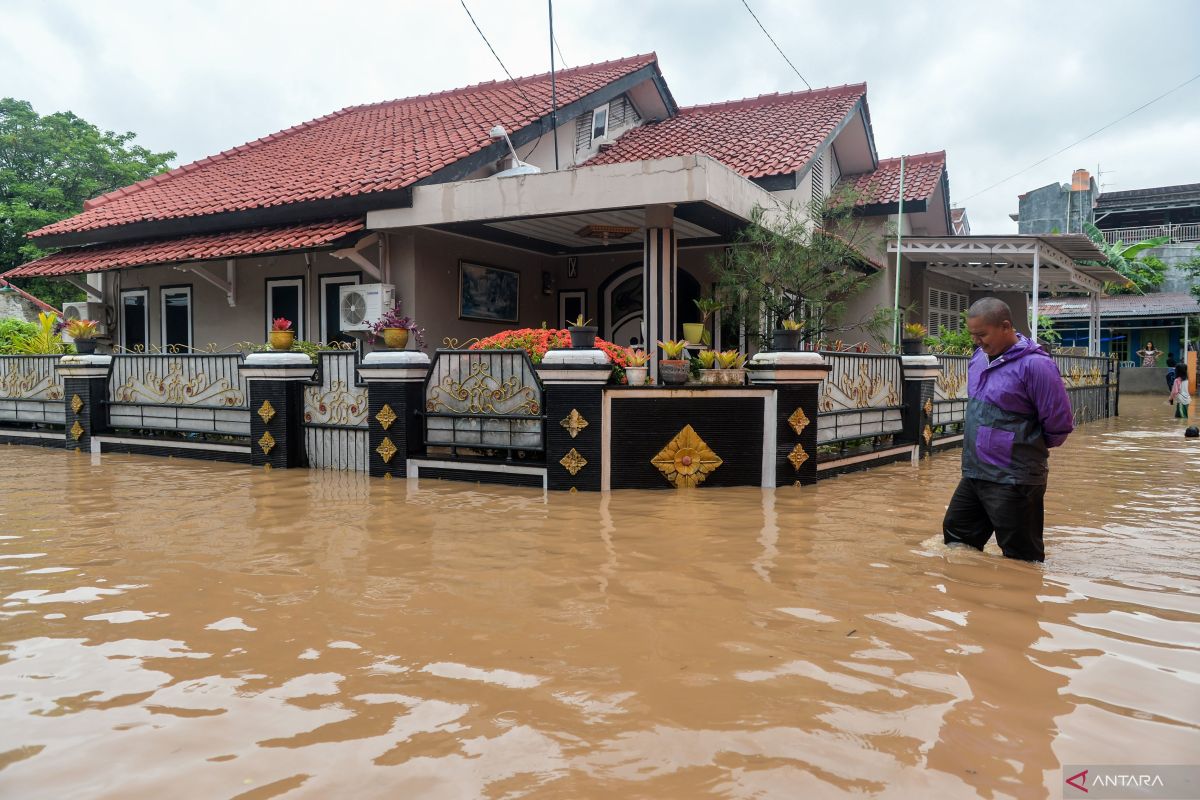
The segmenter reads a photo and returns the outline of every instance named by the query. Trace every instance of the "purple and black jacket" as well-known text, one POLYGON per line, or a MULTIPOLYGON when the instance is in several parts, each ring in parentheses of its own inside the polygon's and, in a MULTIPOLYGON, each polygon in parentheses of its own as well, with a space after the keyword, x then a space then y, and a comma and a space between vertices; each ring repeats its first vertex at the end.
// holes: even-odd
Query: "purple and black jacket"
POLYGON ((1062 444, 1074 429, 1072 409, 1058 367, 1044 349, 1019 333, 1017 343, 993 361, 978 347, 970 361, 968 373, 968 403, 962 464, 962 476, 999 483, 1024 485, 1048 483, 1048 449, 1062 444))

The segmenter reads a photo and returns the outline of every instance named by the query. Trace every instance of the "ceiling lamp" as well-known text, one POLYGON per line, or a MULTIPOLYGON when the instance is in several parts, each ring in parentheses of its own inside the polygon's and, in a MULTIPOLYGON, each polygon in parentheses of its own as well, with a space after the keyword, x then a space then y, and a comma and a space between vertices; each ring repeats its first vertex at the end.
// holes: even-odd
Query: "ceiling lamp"
POLYGON ((612 240, 622 239, 640 230, 640 226, 607 225, 589 224, 578 230, 577 235, 584 238, 600 239, 605 246, 612 240))

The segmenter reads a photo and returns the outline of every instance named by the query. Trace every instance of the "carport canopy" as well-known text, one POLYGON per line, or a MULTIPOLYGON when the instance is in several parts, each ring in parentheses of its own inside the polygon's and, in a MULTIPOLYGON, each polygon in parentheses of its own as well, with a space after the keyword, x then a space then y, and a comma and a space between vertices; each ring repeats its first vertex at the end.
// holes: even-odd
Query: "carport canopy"
POLYGON ((1036 339, 1039 292, 1089 294, 1091 299, 1089 349, 1098 355, 1099 323, 1099 298, 1106 282, 1124 282, 1125 278, 1113 269, 1099 264, 1108 258, 1093 241, 1083 234, 1042 234, 1036 235, 917 237, 889 241, 888 252, 925 264, 927 270, 968 283, 974 289, 989 291, 1024 291, 1031 295, 1031 329, 1036 339))

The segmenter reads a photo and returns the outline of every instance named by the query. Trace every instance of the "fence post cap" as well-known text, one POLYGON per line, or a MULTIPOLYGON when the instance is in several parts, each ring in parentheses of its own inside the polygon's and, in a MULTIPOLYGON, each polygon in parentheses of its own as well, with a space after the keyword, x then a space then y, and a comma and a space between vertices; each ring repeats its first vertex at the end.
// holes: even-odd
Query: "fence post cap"
POLYGON ((263 367, 278 366, 282 367, 303 366, 312 366, 311 358, 306 353, 276 352, 257 352, 246 355, 244 363, 248 366, 263 367))
POLYGON ((428 367, 430 363, 429 355, 420 351, 382 350, 367 353, 360 364, 364 366, 411 367, 428 367))
POLYGON ((902 363, 905 368, 940 368, 940 363, 936 355, 932 354, 919 354, 915 355, 902 355, 902 363))
POLYGON ((766 351, 755 354, 751 359, 748 365, 749 369, 772 369, 782 367, 822 367, 828 363, 820 353, 811 351, 766 351))
POLYGON ((71 354, 62 356, 58 363, 60 366, 77 366, 86 367, 107 366, 111 364, 112 360, 112 355, 86 355, 71 354))
POLYGON ((540 368, 557 368, 570 367, 601 366, 610 364, 609 356, 605 351, 597 348, 589 349, 566 349, 548 350, 542 358, 540 368))

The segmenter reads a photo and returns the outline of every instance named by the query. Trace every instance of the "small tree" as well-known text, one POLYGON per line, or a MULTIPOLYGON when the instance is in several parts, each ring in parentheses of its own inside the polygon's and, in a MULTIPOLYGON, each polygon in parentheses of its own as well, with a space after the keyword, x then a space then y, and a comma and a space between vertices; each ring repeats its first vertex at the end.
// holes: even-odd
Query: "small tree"
POLYGON ((874 232, 853 215, 854 195, 844 193, 832 198, 823 206, 813 206, 800 213, 794 206, 769 212, 759 206, 753 210, 750 223, 738 233, 734 246, 711 261, 719 292, 733 316, 752 335, 765 335, 788 319, 800 323, 803 340, 813 342, 860 327, 880 341, 894 323, 892 308, 877 309, 864 319, 849 321, 844 319, 847 301, 864 291, 877 278, 863 253, 874 244, 874 232))
POLYGON ((1127 245, 1120 241, 1110 245, 1105 239, 1101 231, 1090 223, 1084 223, 1084 231, 1100 249, 1104 251, 1107 257, 1103 265, 1113 269, 1126 278, 1123 284, 1109 283, 1104 286, 1107 294, 1140 293, 1155 290, 1164 283, 1167 266, 1161 259, 1143 254, 1146 250, 1164 245, 1170 242, 1170 237, 1157 237, 1127 245))

